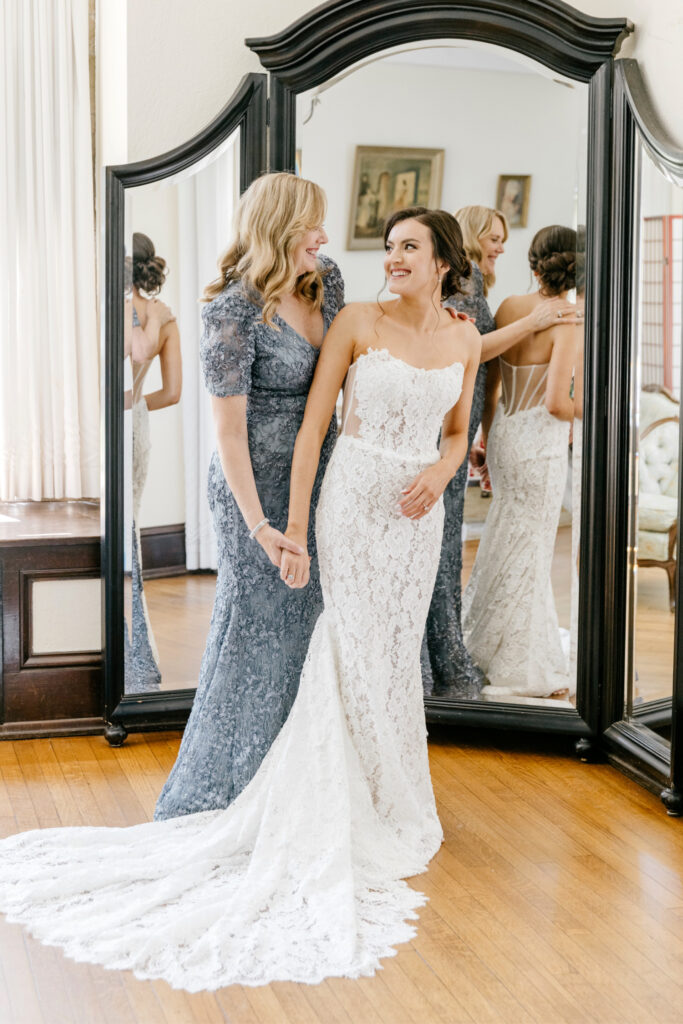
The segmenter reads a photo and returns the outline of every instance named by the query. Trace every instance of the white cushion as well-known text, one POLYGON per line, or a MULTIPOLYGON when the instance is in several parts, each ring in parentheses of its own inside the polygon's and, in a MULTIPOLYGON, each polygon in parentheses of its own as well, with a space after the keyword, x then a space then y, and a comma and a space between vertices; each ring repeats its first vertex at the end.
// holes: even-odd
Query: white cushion
POLYGON ((668 561, 669 556, 668 551, 668 534, 660 532, 653 532, 642 530, 638 530, 638 547, 637 556, 639 560, 646 559, 651 559, 659 561, 668 561))
POLYGON ((679 423, 668 421, 657 426, 645 437, 641 437, 639 445, 639 485, 641 493, 653 494, 663 494, 675 497, 677 493, 678 467, 679 423))
POLYGON ((652 423, 657 420, 679 415, 679 404, 660 392, 654 392, 640 391, 640 429, 641 433, 652 423))
POLYGON ((639 531, 645 531, 667 532, 677 519, 677 500, 667 495, 661 494, 641 494, 638 503, 638 525, 639 531))

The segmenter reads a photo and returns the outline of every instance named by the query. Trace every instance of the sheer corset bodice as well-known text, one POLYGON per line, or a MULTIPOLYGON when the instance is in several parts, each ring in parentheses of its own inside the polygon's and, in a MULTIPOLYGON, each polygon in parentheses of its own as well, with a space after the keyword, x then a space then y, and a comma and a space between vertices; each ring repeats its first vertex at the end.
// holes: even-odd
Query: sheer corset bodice
POLYGON ((460 396, 465 369, 460 362, 443 368, 427 369, 416 367, 394 356, 386 349, 371 349, 354 361, 348 372, 344 387, 341 436, 359 439, 372 447, 389 453, 430 462, 438 458, 437 441, 444 417, 460 396))
POLYGON ((502 395, 502 407, 507 416, 541 406, 545 400, 549 363, 535 364, 513 365, 505 361, 502 357, 498 357, 501 375, 502 395))

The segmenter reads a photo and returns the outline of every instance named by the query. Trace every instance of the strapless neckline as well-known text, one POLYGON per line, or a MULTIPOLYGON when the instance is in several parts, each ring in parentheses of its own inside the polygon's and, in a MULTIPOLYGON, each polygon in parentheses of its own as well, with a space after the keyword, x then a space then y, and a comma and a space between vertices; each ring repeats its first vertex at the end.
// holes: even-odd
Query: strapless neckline
POLYGON ((426 368, 416 366, 399 357, 394 355, 385 347, 369 347, 366 351, 362 353, 351 365, 359 363, 361 359, 374 355, 385 355, 392 360, 418 372, 423 373, 428 373, 441 372, 452 369, 458 366, 464 370, 464 364, 460 361, 456 361, 443 367, 426 368))
POLYGON ((538 364, 534 363, 524 364, 513 364, 504 359, 502 355, 498 356, 499 360, 512 369, 521 369, 543 367, 547 367, 551 364, 549 362, 538 364))

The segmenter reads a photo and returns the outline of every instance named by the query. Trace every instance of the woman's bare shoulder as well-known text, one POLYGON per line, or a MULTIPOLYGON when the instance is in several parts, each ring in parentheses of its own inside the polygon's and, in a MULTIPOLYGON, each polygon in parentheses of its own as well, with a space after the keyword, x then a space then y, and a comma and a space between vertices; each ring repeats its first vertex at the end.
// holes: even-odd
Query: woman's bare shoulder
POLYGON ((468 319, 463 320, 459 318, 453 321, 453 327, 455 332, 455 336, 459 345, 464 345, 469 359, 474 359, 478 362, 480 357, 482 342, 481 335, 475 324, 468 319))
POLYGON ((334 322, 339 325, 343 325, 349 328, 354 327, 361 327, 375 321, 382 311, 376 302, 352 302, 345 305, 337 314, 334 322))
POLYGON ((512 295, 505 298, 498 308, 495 315, 496 325, 499 327, 507 323, 513 322, 528 314, 533 306, 533 295, 512 295))

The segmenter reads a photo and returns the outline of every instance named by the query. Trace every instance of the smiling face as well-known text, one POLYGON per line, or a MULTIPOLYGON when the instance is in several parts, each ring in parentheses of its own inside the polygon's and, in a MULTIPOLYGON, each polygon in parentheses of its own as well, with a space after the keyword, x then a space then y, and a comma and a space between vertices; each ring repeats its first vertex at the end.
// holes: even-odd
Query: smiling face
POLYGON ((329 239, 322 225, 309 230, 304 234, 294 250, 293 255, 297 277, 317 270, 317 258, 320 246, 326 244, 329 239))
POLYGON ((384 266, 389 291, 397 295, 410 296, 426 289, 431 296, 435 289, 440 296, 440 278, 447 270, 446 263, 435 264, 434 251, 430 228, 415 219, 406 219, 395 224, 387 239, 384 266))
POLYGON ((505 232, 503 223, 499 217, 494 217, 490 230, 485 234, 479 237, 478 240, 482 255, 477 264, 484 275, 491 275, 495 274, 496 259, 504 252, 504 243, 505 232))

